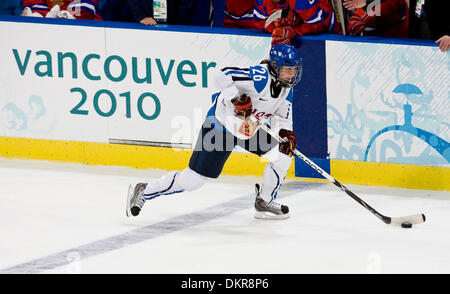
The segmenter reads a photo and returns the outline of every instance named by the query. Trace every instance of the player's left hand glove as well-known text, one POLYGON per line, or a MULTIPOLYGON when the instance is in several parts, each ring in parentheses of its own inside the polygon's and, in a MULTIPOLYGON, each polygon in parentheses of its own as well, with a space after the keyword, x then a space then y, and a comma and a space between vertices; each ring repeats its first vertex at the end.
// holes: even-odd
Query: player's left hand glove
POLYGON ((283 143, 279 143, 279 150, 280 152, 289 156, 292 157, 296 148, 297 144, 296 138, 294 132, 289 130, 283 129, 282 128, 279 132, 280 137, 285 139, 287 141, 283 143))
POLYGON ((375 16, 369 16, 364 10, 360 9, 358 9, 350 19, 347 25, 347 33, 350 35, 359 35, 363 32, 366 27, 371 26, 375 26, 375 20, 376 22, 375 16))
POLYGON ((251 98, 247 95, 243 94, 239 97, 233 98, 231 101, 232 103, 235 107, 235 114, 239 116, 241 116, 245 118, 251 115, 252 111, 253 111, 251 98))
POLYGON ((276 44, 286 44, 290 42, 292 38, 296 36, 296 33, 292 26, 283 26, 281 27, 277 27, 273 30, 272 35, 272 46, 276 44))
POLYGON ((76 19, 76 17, 74 17, 71 13, 66 10, 63 10, 59 12, 56 17, 59 18, 72 19, 76 19))
POLYGON ((56 18, 58 14, 61 10, 60 11, 60 6, 57 4, 51 8, 50 11, 48 11, 45 17, 48 18, 56 18))

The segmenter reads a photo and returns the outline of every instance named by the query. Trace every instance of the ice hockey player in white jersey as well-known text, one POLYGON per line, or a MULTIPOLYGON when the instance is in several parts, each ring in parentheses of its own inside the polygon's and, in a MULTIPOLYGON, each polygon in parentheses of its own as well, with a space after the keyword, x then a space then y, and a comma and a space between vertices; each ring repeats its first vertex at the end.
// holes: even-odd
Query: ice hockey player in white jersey
POLYGON ((298 52, 291 44, 276 44, 270 49, 269 60, 264 60, 258 65, 247 68, 228 67, 224 68, 216 74, 215 81, 220 92, 213 95, 214 102, 203 124, 188 167, 182 171, 172 171, 160 178, 151 180, 147 183, 140 183, 130 186, 128 194, 126 212, 127 216, 138 216, 145 202, 160 196, 199 189, 209 178, 217 178, 230 154, 237 145, 252 153, 263 156, 269 160, 263 174, 263 185, 256 184, 255 218, 289 218, 289 207, 276 202, 277 193, 281 186, 291 164, 293 152, 297 144, 292 123, 292 89, 300 81, 302 72, 302 60, 298 52), (286 139, 286 143, 279 143, 264 131, 251 122, 250 116, 268 122, 272 129, 278 130, 279 136, 286 139))

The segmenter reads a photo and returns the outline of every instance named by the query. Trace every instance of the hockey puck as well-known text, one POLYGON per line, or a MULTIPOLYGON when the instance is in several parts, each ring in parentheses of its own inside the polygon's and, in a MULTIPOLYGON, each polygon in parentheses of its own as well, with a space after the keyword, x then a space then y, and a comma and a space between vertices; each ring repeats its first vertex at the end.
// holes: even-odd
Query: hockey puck
POLYGON ((409 222, 403 222, 401 225, 402 228, 412 228, 412 224, 409 222))

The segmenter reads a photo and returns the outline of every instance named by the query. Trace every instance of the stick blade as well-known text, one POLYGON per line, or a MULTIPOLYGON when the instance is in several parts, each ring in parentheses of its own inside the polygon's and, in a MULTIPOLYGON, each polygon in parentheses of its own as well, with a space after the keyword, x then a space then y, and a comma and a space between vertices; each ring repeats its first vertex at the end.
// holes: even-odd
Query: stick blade
POLYGON ((278 10, 271 14, 267 19, 265 23, 265 28, 267 28, 271 23, 280 18, 281 18, 282 14, 282 10, 280 10, 282 9, 278 10))
POLYGON ((424 214, 415 214, 417 215, 413 215, 401 217, 395 217, 391 218, 391 220, 390 225, 400 227, 403 222, 408 222, 412 224, 413 225, 420 224, 425 222, 426 218, 424 214))

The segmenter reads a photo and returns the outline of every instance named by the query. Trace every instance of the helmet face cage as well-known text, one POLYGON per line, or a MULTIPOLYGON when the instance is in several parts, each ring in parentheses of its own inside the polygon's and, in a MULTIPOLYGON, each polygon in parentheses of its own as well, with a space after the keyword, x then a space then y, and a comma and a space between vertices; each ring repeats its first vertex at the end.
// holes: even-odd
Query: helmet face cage
POLYGON ((277 81, 284 87, 292 87, 296 85, 301 79, 302 75, 302 59, 300 55, 292 45, 286 44, 276 44, 271 48, 270 55, 270 64, 276 74, 277 81), (290 81, 287 81, 280 79, 280 71, 282 66, 288 66, 290 67, 295 66, 296 69, 294 77, 292 77, 290 81))

